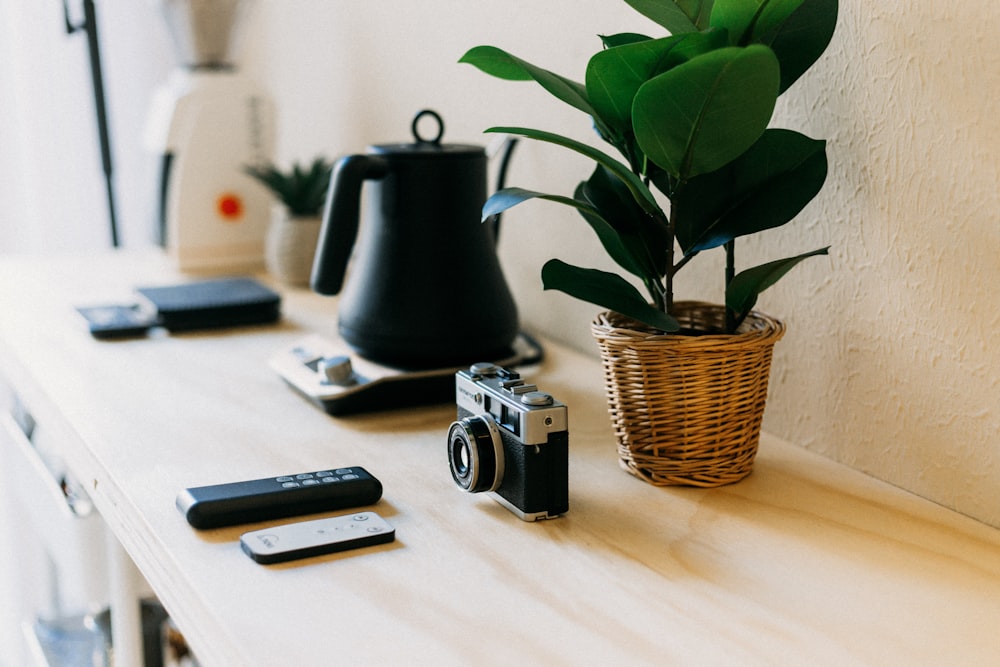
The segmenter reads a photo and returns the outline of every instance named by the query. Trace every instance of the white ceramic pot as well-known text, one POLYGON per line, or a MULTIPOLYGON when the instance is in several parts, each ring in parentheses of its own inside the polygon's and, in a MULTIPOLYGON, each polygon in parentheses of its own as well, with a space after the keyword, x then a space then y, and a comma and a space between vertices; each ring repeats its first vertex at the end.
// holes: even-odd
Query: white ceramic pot
POLYGON ((265 248, 265 260, 268 271, 280 281, 291 286, 308 286, 321 223, 321 217, 291 217, 284 206, 275 206, 272 210, 272 215, 265 248))

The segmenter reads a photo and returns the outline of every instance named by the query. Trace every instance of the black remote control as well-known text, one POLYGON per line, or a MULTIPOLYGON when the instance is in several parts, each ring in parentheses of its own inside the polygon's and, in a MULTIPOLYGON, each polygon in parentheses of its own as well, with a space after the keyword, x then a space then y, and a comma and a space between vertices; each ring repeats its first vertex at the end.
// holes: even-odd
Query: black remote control
POLYGON ((131 305, 107 305, 87 307, 78 307, 77 310, 86 320, 91 334, 94 338, 103 340, 108 339, 132 337, 145 335, 151 328, 157 325, 158 321, 157 315, 142 308, 136 304, 131 305))
POLYGON ((193 527, 202 529, 295 516, 331 510, 358 507, 373 504, 382 497, 382 484, 363 468, 354 466, 247 481, 189 488, 177 495, 176 505, 193 527))

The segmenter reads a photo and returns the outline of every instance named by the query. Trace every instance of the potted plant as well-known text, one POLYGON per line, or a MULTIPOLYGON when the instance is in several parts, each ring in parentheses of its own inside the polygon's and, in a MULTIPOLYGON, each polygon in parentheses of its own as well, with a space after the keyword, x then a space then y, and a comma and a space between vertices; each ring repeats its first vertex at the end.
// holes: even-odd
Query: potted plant
POLYGON ((272 210, 272 217, 265 245, 265 260, 268 271, 289 285, 308 286, 321 223, 320 219, 331 177, 332 163, 318 156, 309 166, 293 163, 289 171, 282 171, 273 164, 246 167, 245 172, 266 186, 279 202, 272 210))
POLYGON ((769 127, 776 100, 820 57, 833 35, 838 11, 837 0, 624 0, 670 34, 658 38, 632 33, 601 36, 603 48, 589 59, 583 84, 536 66, 490 45, 473 48, 460 59, 499 79, 535 81, 556 98, 589 115, 599 137, 617 151, 619 157, 556 133, 531 128, 497 127, 487 131, 519 135, 568 148, 596 162, 594 170, 570 197, 511 187, 495 193, 484 206, 484 218, 534 198, 577 208, 613 261, 634 279, 553 259, 542 268, 543 285, 608 309, 591 324, 603 356, 609 401, 623 467, 651 483, 713 486, 735 481, 749 474, 756 453, 773 345, 785 331, 782 323, 754 310, 758 295, 807 257, 827 253, 827 247, 737 271, 736 239, 788 224, 821 189, 828 169, 824 142, 790 130, 769 127), (694 259, 711 251, 726 253, 724 306, 675 300, 674 277, 694 259), (633 283, 644 285, 645 295, 633 283))

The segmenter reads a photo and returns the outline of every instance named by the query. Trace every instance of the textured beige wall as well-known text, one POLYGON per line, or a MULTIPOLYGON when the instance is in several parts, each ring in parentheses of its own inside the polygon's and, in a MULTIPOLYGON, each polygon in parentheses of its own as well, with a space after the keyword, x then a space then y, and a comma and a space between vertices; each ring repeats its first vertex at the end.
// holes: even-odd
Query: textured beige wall
POLYGON ((1000 414, 998 410, 1000 355, 996 348, 1000 303, 1000 228, 998 224, 998 171, 1000 144, 995 106, 1000 85, 1000 53, 989 45, 1000 27, 1000 5, 983 0, 962 3, 844 2, 837 38, 823 64, 786 105, 782 119, 805 119, 818 135, 829 137, 833 176, 821 198, 797 225, 810 238, 827 238, 834 246, 831 270, 814 265, 787 288, 767 296, 764 306, 788 316, 793 329, 776 362, 775 389, 766 427, 797 442, 990 523, 1000 526, 1000 414))
MULTIPOLYGON (((792 225, 740 246, 740 256, 756 263, 831 244, 831 257, 810 260, 762 298, 759 307, 786 319, 790 331, 777 349, 767 430, 987 522, 1000 526, 1000 414, 996 411, 1000 357, 995 351, 1000 305, 994 286, 1000 283, 997 170, 1000 141, 993 103, 1000 92, 1000 54, 992 39, 1000 28, 1000 5, 984 0, 948 4, 893 0, 879 3, 843 0, 837 35, 824 60, 789 92, 778 113, 777 124, 830 140, 831 176, 823 193, 792 225)), ((311 155, 319 148, 338 154, 360 150, 365 144, 406 139, 409 115, 423 105, 439 109, 450 124, 446 140, 485 142, 480 130, 492 124, 527 124, 586 138, 591 135, 583 117, 553 101, 531 84, 501 83, 454 62, 469 45, 493 43, 577 79, 599 33, 649 28, 622 3, 596 0, 529 0, 481 3, 453 0, 366 2, 363 16, 354 4, 307 0, 263 1, 247 57, 280 97, 284 115, 279 140, 285 156, 311 155)), ((502 241, 503 259, 527 324, 595 352, 587 325, 596 308, 540 289, 539 268, 549 256, 606 268, 589 229, 570 212, 551 204, 531 203, 509 214, 502 241)), ((512 183, 566 194, 590 172, 587 162, 548 146, 522 145, 511 175, 512 183)), ((681 295, 719 300, 719 259, 712 257, 681 280, 681 295)))

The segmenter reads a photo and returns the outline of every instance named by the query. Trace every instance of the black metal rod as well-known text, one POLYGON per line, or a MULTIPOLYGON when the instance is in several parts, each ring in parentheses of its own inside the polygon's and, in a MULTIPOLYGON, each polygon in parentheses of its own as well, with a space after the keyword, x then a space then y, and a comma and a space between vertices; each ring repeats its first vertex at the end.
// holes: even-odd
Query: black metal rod
POLYGON ((86 32, 96 114, 103 172, 105 177, 109 214, 111 242, 113 247, 119 247, 119 241, 115 202, 113 187, 112 160, 107 112, 100 55, 96 11, 94 0, 83 0, 84 22, 79 26, 75 26, 71 23, 67 0, 63 0, 67 32, 71 34, 81 29, 86 32))

